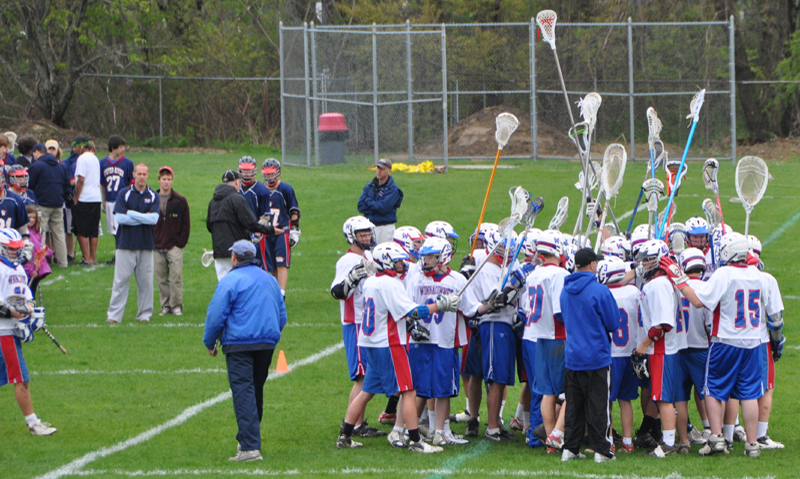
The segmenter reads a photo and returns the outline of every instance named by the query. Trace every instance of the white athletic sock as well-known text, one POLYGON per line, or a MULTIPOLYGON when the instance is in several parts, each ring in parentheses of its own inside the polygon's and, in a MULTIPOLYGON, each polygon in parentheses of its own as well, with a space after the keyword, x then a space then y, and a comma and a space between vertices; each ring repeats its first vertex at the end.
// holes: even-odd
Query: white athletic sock
POLYGON ((528 412, 523 411, 522 416, 524 428, 526 428, 526 429, 530 428, 530 413, 528 412))
POLYGON ((283 297, 285 298, 285 291, 286 290, 282 289, 280 290, 283 297))
POLYGON ((506 403, 506 402, 504 399, 501 403, 501 406, 499 412, 499 417, 502 418, 503 416, 504 407, 506 403))
POLYGON ((735 425, 723 424, 723 437, 724 437, 726 441, 732 442, 733 441, 734 431, 735 425))
POLYGON ((398 426, 396 425, 391 429, 394 431, 398 432, 402 434, 404 432, 404 428, 402 426, 398 426))
POLYGON ((734 426, 740 426, 739 415, 737 414, 735 421, 734 426))
POLYGON ((427 420, 428 416, 428 412, 427 403, 424 407, 422 412, 420 416, 419 415, 419 420, 423 422, 427 420))
POLYGON ((632 444, 632 438, 630 437, 623 437, 623 444, 627 446, 633 445, 632 444))
POLYGON ((34 412, 33 414, 26 416, 25 417, 26 422, 29 427, 31 427, 35 425, 39 420, 36 414, 34 412))
POLYGON ((675 442, 675 433, 676 433, 675 429, 671 429, 673 430, 664 430, 663 433, 663 441, 665 445, 670 446, 674 446, 675 442))
POLYGON ((469 399, 465 397, 465 412, 469 412, 470 410, 469 399))
POLYGON ((499 433, 499 428, 487 428, 486 432, 488 435, 497 434, 499 433))
POLYGON ((760 420, 757 424, 757 438, 761 438, 766 436, 767 434, 768 426, 768 422, 760 422, 760 420))
POLYGON ((703 427, 705 429, 710 429, 710 423, 708 419, 706 419, 702 421, 703 427))
POLYGON ((429 411, 428 413, 429 427, 431 429, 435 429, 437 423, 436 422, 436 412, 434 411, 429 411))
POLYGON ((551 433, 551 435, 557 438, 559 438, 563 436, 563 431, 555 429, 553 429, 551 433))
POLYGON ((450 423, 449 419, 445 419, 444 424, 443 431, 449 433, 451 433, 452 432, 450 428, 450 423))
POLYGON ((515 417, 519 418, 523 418, 524 416, 524 412, 523 405, 518 403, 517 408, 515 413, 515 417))

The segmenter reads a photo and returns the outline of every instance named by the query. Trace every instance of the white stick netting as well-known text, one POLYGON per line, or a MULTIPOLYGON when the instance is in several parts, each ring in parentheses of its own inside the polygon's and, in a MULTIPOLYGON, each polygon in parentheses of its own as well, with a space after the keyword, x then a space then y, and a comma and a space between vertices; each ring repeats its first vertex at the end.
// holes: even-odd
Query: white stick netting
POLYGON ((533 228, 535 220, 539 213, 543 210, 544 206, 544 201, 542 197, 539 197, 534 200, 531 200, 528 204, 527 210, 522 219, 525 225, 527 230, 533 228))
POLYGON ((510 113, 500 113, 496 119, 496 129, 495 138, 498 145, 498 149, 501 150, 508 142, 511 136, 519 125, 519 121, 516 116, 510 113))
MULTIPOLYGON (((598 184, 598 180, 597 176, 593 173, 591 168, 589 168, 588 176, 589 178, 589 190, 593 190, 597 188, 598 184)), ((580 170, 578 180, 574 185, 578 190, 583 191, 584 187, 585 176, 583 171, 580 170)), ((602 176, 602 166, 599 162, 593 161, 594 170, 597 174, 602 176)))
POLYGON ((702 171, 703 173, 703 181, 706 189, 716 192, 718 187, 717 181, 717 177, 719 166, 719 164, 717 160, 713 158, 708 158, 704 163, 702 171))
POLYGON ((551 10, 544 10, 537 13, 536 22, 541 31, 543 40, 550 45, 552 49, 556 49, 555 38, 555 29, 557 21, 557 15, 555 11, 551 10))
POLYGON ((705 215, 707 221, 709 225, 709 229, 712 230, 721 224, 722 218, 720 214, 716 204, 709 198, 705 198, 702 203, 702 209, 705 215))
POLYGON ((746 156, 738 162, 735 175, 736 191, 744 206, 753 208, 762 198, 767 188, 769 175, 768 166, 761 158, 753 156, 746 156))
POLYGON ((578 107, 580 111, 580 114, 589 127, 589 133, 590 135, 595 126, 597 118, 597 113, 602 102, 602 98, 597 92, 591 92, 578 102, 578 107))
POLYGON ((690 119, 695 123, 699 121, 699 113, 702 106, 704 102, 704 98, 706 91, 704 88, 695 94, 690 104, 690 114, 685 118, 690 119))
POLYGON ((657 211, 659 199, 664 195, 664 184, 658 179, 652 178, 645 181, 642 186, 647 202, 647 207, 648 211, 653 212, 657 211))
POLYGON ((551 220, 549 224, 548 229, 560 230, 560 228, 565 222, 568 216, 569 201, 569 197, 565 196, 559 200, 555 214, 551 220))
POLYGON ((602 186, 607 200, 616 195, 622 185, 627 159, 627 154, 623 145, 619 144, 610 144, 607 148, 604 154, 602 170, 602 186))
MULTIPOLYGON (((654 150, 654 142, 660 138, 660 134, 662 129, 662 124, 659 118, 658 118, 656 110, 652 107, 649 107, 647 111, 647 116, 649 133, 648 140, 650 144, 650 148, 654 150)), ((662 149, 663 151, 663 144, 662 149)))
POLYGON ((528 201, 530 197, 529 193, 525 189, 519 186, 509 188, 509 195, 511 199, 511 216, 512 218, 516 217, 522 219, 528 209, 528 201))

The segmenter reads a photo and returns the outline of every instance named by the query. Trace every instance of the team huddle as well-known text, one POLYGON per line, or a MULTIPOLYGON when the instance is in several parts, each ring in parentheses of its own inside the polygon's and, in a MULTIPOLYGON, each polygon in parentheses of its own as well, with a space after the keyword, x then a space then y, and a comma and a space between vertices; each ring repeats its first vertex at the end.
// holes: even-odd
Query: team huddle
POLYGON ((378 421, 394 426, 388 437, 390 445, 424 453, 441 452, 444 447, 468 443, 465 437, 479 437, 479 410, 485 385, 488 419, 484 438, 495 441, 517 441, 514 430, 523 432, 527 445, 562 454, 562 461, 586 457, 565 444, 565 374, 570 362, 562 310, 576 306, 562 303, 572 291, 565 291, 565 278, 596 260, 596 281, 608 288, 616 304, 611 305, 616 324, 599 338, 611 347, 610 383, 602 442, 590 441, 596 463, 615 459, 615 452, 633 453, 636 448, 655 458, 690 453, 693 443, 701 456, 730 453, 735 440, 744 442, 744 455, 756 458, 762 449, 780 449, 784 446, 767 435, 774 385, 774 364, 781 356, 784 343, 781 295, 775 278, 762 269, 760 240, 734 232, 726 224, 712 227, 699 216, 671 226, 665 240, 653 239, 649 224, 639 225, 628 237, 603 235, 601 257, 594 258, 586 237, 532 228, 520 236, 502 224, 482 223, 470 239, 476 250, 464 258, 459 273, 449 268, 459 237, 448 222, 434 221, 422 232, 411 226, 396 228, 393 242, 374 244, 373 224, 360 215, 346 220, 342 229, 350 248, 338 262, 330 293, 340 301, 344 340, 352 388, 349 404, 336 445, 338 449, 363 446, 352 438, 386 437, 387 432, 368 426, 364 414, 367 403, 377 393, 390 398, 378 421), (507 388, 518 380, 525 383, 508 430, 502 421, 507 388), (462 381, 467 396, 466 411, 450 415, 450 398, 459 396, 462 381), (703 428, 689 423, 689 403, 693 397, 703 428), (633 401, 639 399, 644 418, 634 433, 633 401), (613 403, 618 402, 621 434, 611 428, 613 403), (464 437, 451 431, 450 422, 467 422, 464 437))

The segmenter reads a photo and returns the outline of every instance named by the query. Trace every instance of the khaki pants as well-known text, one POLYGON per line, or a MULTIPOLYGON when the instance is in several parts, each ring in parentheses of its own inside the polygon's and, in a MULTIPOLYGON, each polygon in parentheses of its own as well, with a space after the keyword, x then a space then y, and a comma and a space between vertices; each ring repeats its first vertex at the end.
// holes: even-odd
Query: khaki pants
POLYGON ((182 275, 183 257, 183 249, 174 246, 171 250, 162 251, 157 250, 155 253, 154 267, 156 280, 159 288, 161 309, 174 310, 177 308, 183 309, 182 297, 183 293, 182 275))
MULTIPOLYGON (((40 207, 41 213, 41 219, 46 228, 53 239, 53 245, 57 263, 60 268, 67 268, 68 264, 64 220, 63 210, 60 206, 55 208, 45 207, 40 207)), ((44 244, 47 239, 43 239, 44 244)))
POLYGON ((153 311, 153 277, 154 250, 117 250, 116 256, 115 271, 110 304, 107 315, 108 319, 112 319, 121 322, 123 317, 128 296, 131 275, 136 277, 138 310, 135 320, 140 321, 149 321, 153 311))

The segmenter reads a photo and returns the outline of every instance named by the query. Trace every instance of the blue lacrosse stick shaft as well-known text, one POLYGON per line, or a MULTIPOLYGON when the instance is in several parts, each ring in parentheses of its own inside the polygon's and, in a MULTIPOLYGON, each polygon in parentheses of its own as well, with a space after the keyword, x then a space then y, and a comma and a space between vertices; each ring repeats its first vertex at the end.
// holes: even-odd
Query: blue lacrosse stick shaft
MULTIPOLYGON (((642 198, 644 190, 641 189, 630 220, 626 233, 630 234, 639 205, 642 198)), ((650 157, 650 162, 651 178, 655 178, 654 161, 654 149, 649 149, 650 157)))
POLYGON ((680 165, 676 177, 675 184, 672 189, 661 225, 657 231, 656 238, 662 238, 671 207, 674 199, 674 196, 680 185, 683 171, 688 153, 698 121, 696 119, 692 124, 680 165))
POLYGON ((501 292, 507 283, 508 280, 512 271, 512 263, 518 256, 520 252, 523 245, 523 240, 524 239, 520 238, 519 243, 513 256, 509 258, 509 266, 505 276, 501 284, 500 290, 501 292))

